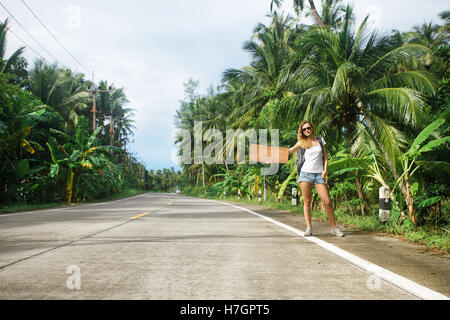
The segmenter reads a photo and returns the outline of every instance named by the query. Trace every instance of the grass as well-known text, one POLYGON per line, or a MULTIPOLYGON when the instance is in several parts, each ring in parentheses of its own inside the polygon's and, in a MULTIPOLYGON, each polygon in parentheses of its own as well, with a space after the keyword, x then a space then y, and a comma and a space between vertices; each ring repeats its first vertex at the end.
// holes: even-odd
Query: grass
MULTIPOLYGON (((410 226, 406 224, 400 225, 390 223, 386 224, 379 223, 377 210, 372 210, 372 213, 362 216, 359 214, 351 214, 344 210, 338 209, 335 212, 336 221, 340 224, 348 225, 362 231, 368 231, 376 233, 381 233, 389 235, 398 236, 412 242, 422 244, 428 248, 443 254, 448 254, 450 245, 450 230, 440 227, 420 227, 410 226)), ((218 196, 199 194, 192 191, 185 195, 187 195, 205 198, 260 205, 274 209, 289 211, 292 214, 303 215, 303 209, 301 206, 293 207, 290 201, 277 202, 271 199, 260 203, 256 198, 251 200, 244 198, 239 199, 235 196, 231 197, 218 196)), ((311 216, 322 221, 327 221, 327 214, 323 211, 313 210, 311 216)))
POLYGON ((136 189, 127 189, 121 192, 111 195, 108 197, 93 200, 74 203, 70 204, 66 202, 62 202, 46 204, 38 204, 34 205, 26 204, 17 204, 9 206, 0 207, 0 213, 11 213, 25 211, 32 211, 52 208, 73 205, 80 204, 95 203, 99 202, 115 200, 130 197, 149 192, 144 190, 136 189))

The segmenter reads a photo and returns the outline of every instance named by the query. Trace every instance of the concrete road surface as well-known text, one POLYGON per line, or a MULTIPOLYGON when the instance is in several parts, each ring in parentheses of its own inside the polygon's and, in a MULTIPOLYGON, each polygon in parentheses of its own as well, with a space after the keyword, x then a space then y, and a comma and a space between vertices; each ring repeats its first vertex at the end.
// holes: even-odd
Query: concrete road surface
MULTIPOLYGON (((395 282, 378 277, 369 269, 332 251, 326 244, 332 242, 343 247, 358 235, 349 235, 344 238, 333 238, 325 231, 313 238, 320 242, 312 242, 278 224, 254 214, 251 210, 246 211, 230 204, 172 194, 145 194, 136 197, 103 203, 64 207, 42 211, 0 215, 0 299, 225 299, 418 299, 422 297, 413 290, 406 290, 395 282)), ((438 257, 444 276, 448 281, 449 259, 438 257)), ((444 282, 444 289, 440 288, 445 298, 448 282, 444 282)), ((291 218, 303 221, 303 216, 291 218)))

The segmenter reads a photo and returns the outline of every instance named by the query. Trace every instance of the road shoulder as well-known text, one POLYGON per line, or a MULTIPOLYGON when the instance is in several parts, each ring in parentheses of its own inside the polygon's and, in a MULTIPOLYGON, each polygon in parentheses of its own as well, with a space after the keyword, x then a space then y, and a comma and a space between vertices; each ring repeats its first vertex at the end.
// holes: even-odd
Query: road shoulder
MULTIPOLYGON (((338 224, 346 236, 342 238, 333 237, 330 233, 330 225, 318 219, 313 219, 313 235, 320 239, 330 243, 359 257, 417 283, 447 296, 450 296, 450 259, 445 254, 438 254, 430 250, 424 250, 424 246, 416 243, 410 243, 402 239, 372 232, 360 231, 354 227, 338 224)), ((303 216, 297 215, 287 211, 279 210, 257 205, 237 202, 223 201, 232 204, 248 209, 272 219, 302 231, 304 231, 306 227, 303 216)))

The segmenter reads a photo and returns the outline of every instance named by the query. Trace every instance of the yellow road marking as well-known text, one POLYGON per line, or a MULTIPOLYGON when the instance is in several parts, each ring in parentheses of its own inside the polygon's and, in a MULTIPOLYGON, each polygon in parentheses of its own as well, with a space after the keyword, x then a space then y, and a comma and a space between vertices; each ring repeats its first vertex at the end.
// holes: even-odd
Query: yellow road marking
POLYGON ((145 213, 129 218, 129 220, 135 220, 150 214, 150 212, 145 212, 145 213))
MULTIPOLYGON (((145 212, 145 213, 129 218, 129 220, 135 220, 150 214, 152 212, 145 212)), ((171 199, 168 204, 168 206, 172 205, 174 200, 172 199, 171 199)))

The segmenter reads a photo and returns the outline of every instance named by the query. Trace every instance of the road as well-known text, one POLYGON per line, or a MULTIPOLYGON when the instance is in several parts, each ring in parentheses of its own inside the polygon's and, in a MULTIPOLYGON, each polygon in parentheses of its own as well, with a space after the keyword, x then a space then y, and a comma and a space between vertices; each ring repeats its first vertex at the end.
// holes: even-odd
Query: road
POLYGON ((0 299, 215 299, 383 299, 418 299, 418 295, 377 277, 355 264, 283 227, 235 206, 220 202, 171 194, 145 194, 136 197, 103 203, 64 207, 42 211, 0 215, 0 299))

